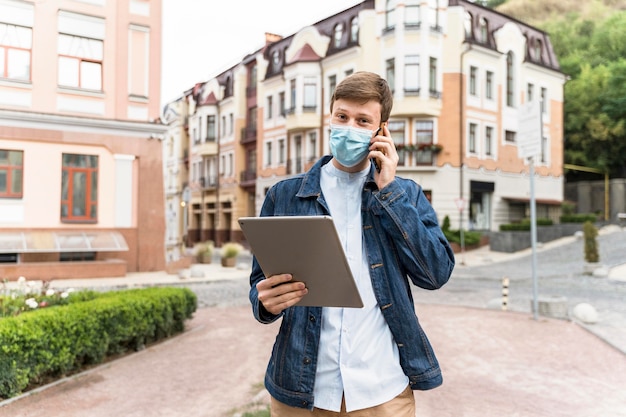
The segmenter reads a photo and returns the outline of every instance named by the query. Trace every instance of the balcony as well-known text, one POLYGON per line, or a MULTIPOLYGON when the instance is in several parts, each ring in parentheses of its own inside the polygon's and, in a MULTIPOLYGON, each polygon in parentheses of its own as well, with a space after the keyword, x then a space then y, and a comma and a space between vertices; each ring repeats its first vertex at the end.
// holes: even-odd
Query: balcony
POLYGON ((199 178, 199 182, 201 189, 206 190, 215 189, 217 186, 217 177, 215 176, 209 176, 205 177, 201 177, 199 178))
POLYGON ((240 186, 243 188, 248 188, 253 187, 256 185, 256 181, 257 175, 256 171, 251 169, 247 169, 249 170, 242 171, 240 174, 240 186))
POLYGON ((257 138, 257 130, 256 126, 252 126, 254 127, 245 127, 241 129, 241 139, 240 143, 243 145, 250 143, 255 142, 257 138))

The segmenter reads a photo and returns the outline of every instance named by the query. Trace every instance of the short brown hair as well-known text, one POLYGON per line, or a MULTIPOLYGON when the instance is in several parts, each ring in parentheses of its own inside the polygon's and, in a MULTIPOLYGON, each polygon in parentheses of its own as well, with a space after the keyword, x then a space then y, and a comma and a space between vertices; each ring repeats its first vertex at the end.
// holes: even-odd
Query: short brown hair
POLYGON ((331 114, 335 100, 342 99, 361 102, 365 103, 372 100, 379 102, 381 105, 381 122, 385 122, 389 119, 393 103, 393 95, 387 82, 377 74, 370 72, 361 71, 352 74, 338 84, 331 99, 330 106, 331 114))

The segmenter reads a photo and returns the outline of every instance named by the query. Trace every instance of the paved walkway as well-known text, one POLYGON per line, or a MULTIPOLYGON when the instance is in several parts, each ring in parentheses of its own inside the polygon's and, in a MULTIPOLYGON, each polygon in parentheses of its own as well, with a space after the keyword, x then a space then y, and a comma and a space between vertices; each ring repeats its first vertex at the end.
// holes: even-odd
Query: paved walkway
MULTIPOLYGON (((575 322, 541 317, 537 321, 529 314, 455 306, 417 304, 417 314, 437 353, 444 373, 444 385, 432 391, 416 392, 417 415, 442 417, 479 416, 626 417, 626 356, 575 322)), ((37 417, 183 416, 230 417, 249 409, 254 403, 267 404, 268 397, 262 386, 263 374, 279 323, 263 326, 253 319, 249 306, 201 308, 197 311, 184 334, 17 398, 0 403, 0 416, 37 417)), ((111 288, 133 286, 177 284, 242 278, 249 273, 248 267, 226 268, 213 264, 193 267, 206 276, 184 279, 163 273, 131 274, 122 279, 54 281, 56 287, 103 285, 111 288)), ((498 262, 520 254, 499 254, 483 249, 462 254, 465 265, 498 262)), ((617 266, 610 271, 611 279, 626 281, 626 266, 617 266)))

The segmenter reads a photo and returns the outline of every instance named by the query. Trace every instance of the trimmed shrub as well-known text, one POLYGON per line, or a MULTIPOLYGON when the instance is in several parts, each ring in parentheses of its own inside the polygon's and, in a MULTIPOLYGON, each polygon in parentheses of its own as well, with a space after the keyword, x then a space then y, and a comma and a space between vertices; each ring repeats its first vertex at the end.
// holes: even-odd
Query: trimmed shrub
POLYGON ((184 330, 184 320, 191 318, 197 307, 197 296, 188 288, 153 287, 104 293, 91 300, 27 312, 18 316, 0 319, 0 398, 9 398, 19 394, 29 386, 38 384, 46 379, 59 377, 71 372, 79 370, 85 365, 99 363, 108 355, 140 349, 147 343, 154 342, 184 330))

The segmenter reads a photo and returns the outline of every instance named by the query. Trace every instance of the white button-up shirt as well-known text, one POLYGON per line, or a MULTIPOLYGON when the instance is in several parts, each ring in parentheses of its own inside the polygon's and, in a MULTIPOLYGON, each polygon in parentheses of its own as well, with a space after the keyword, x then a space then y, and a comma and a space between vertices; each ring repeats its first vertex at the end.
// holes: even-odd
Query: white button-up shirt
POLYGON ((320 340, 314 392, 314 407, 339 412, 343 396, 345 396, 346 410, 350 411, 372 407, 391 400, 402 392, 409 383, 400 366, 398 349, 378 305, 372 287, 362 235, 361 212, 361 194, 369 169, 356 173, 349 173, 339 170, 330 162, 321 169, 321 188, 329 208, 364 304, 363 308, 345 308, 327 307, 323 308, 320 340))

